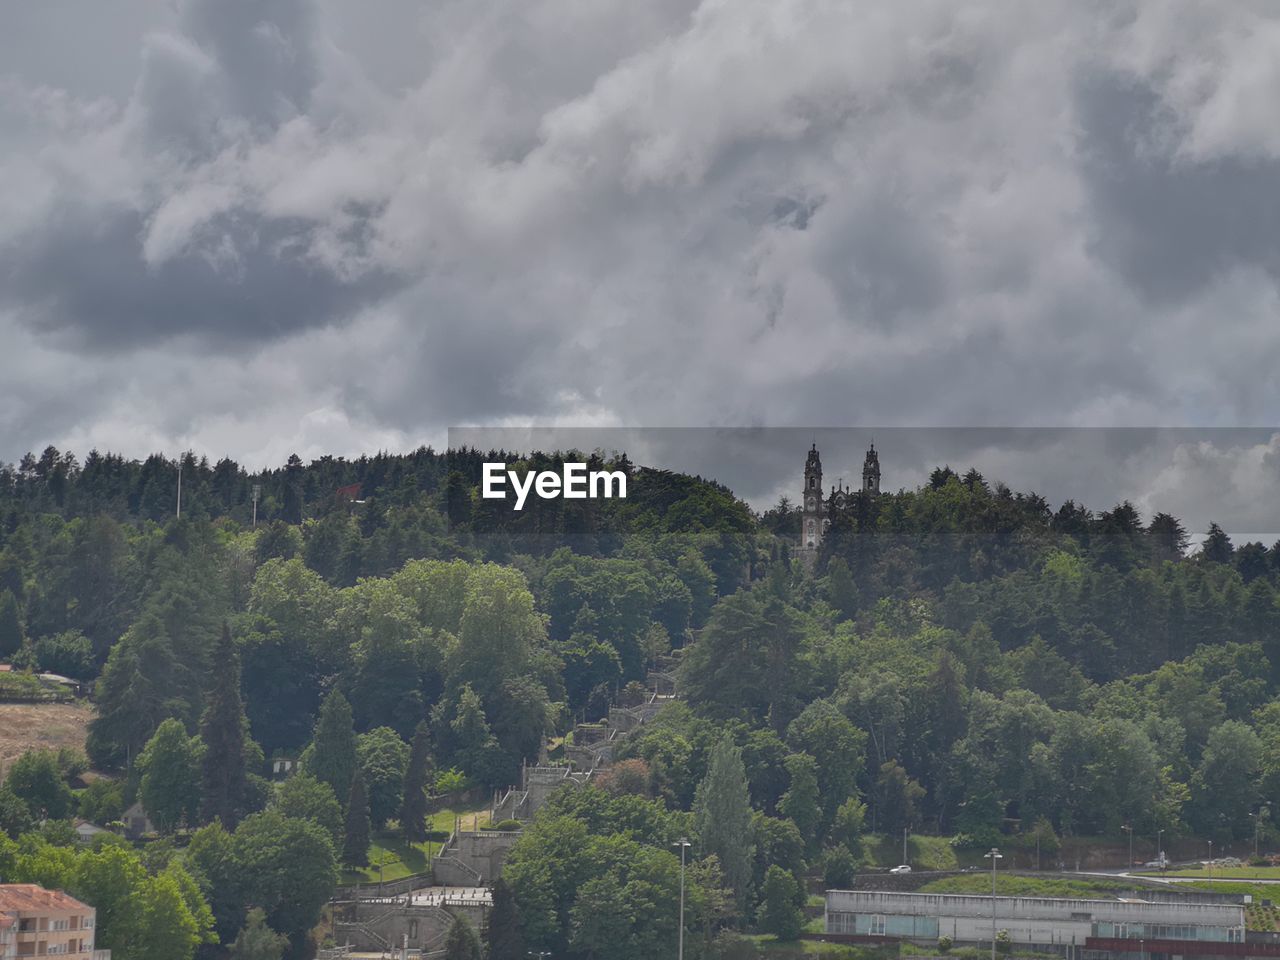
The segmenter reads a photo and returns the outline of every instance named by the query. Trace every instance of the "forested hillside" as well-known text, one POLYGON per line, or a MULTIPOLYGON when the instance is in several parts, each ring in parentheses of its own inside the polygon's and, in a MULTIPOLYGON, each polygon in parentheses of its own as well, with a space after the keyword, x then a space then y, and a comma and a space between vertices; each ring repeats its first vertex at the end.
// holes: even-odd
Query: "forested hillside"
MULTIPOLYGON (((548 806, 513 851, 508 877, 523 944, 578 956, 645 957, 674 934, 668 888, 678 881, 677 837, 692 837, 691 956, 701 955, 722 927, 793 933, 805 874, 846 877, 882 835, 935 834, 956 850, 1039 842, 1051 852, 1064 836, 1198 836, 1225 844, 1273 835, 1263 807, 1280 799, 1280 545, 1235 544, 1215 526, 1194 556, 1176 517, 1142 517, 1127 503, 1099 513, 940 468, 923 489, 863 498, 833 524, 813 572, 790 560, 799 515, 785 501, 759 517, 719 483, 643 468, 616 454, 591 459, 631 475, 627 501, 542 501, 516 516, 478 498, 479 463, 515 455, 469 451, 313 461, 251 476, 232 462, 182 461, 182 518, 174 517, 179 463, 91 454, 83 461, 51 449, 0 473, 0 661, 95 682, 88 761, 110 777, 71 796, 76 760, 31 755, 0 791, 0 824, 22 843, 0 848, 0 869, 85 890, 101 866, 57 854, 66 834, 29 832, 43 817, 111 820, 140 795, 160 832, 181 837, 180 852, 138 866, 133 882, 169 885, 190 903, 192 942, 235 939, 253 904, 299 948, 319 916, 323 888, 293 900, 257 854, 289 834, 323 887, 336 881, 337 861, 359 865, 371 828, 422 839, 421 794, 438 786, 506 787, 549 738, 597 717, 659 658, 678 658, 680 700, 628 741, 608 779, 548 806), (264 756, 301 756, 305 773, 278 787, 264 780, 264 756), (254 527, 252 487, 262 489, 254 527)), ((117 960, 148 957, 120 928, 117 960)), ((549 453, 523 462, 540 468, 565 458, 549 453)))

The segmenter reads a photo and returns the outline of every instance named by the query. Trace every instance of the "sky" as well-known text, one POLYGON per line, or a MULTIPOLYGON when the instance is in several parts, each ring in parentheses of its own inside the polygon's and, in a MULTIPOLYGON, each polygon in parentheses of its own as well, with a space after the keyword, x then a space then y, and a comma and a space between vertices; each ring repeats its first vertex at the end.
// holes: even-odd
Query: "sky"
MULTIPOLYGON (((449 426, 976 427, 1274 426, 1280 423, 1280 123, 1280 11, 1271 0, 1157 2, 744 0, 47 0, 0 5, 0 460, 43 448, 230 455, 247 464, 444 444, 449 426)), ((1257 472, 1266 494, 1280 493, 1279 439, 1208 448, 1207 460, 1257 472)), ((1207 481, 1173 454, 1147 466, 1139 496, 1182 482, 1182 496, 1207 481)))

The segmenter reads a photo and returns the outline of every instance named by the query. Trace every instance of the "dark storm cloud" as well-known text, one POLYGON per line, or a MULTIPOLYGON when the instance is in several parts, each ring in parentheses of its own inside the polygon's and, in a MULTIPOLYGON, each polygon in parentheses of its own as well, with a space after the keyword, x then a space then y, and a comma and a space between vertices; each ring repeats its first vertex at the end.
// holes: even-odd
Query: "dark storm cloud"
POLYGON ((1178 118, 1170 114, 1150 86, 1131 76, 1104 74, 1083 81, 1078 100, 1082 129, 1083 172, 1095 218, 1094 241, 1100 257, 1117 265, 1128 281, 1158 305, 1184 300, 1212 282, 1221 272, 1250 266, 1264 270, 1274 279, 1280 277, 1280 161, 1246 157, 1225 157, 1201 161, 1169 155, 1164 145, 1177 134, 1178 118))
POLYGON ((370 274, 348 282, 308 256, 311 225, 296 220, 263 218, 231 211, 209 217, 182 253, 150 266, 144 260, 143 247, 146 224, 139 211, 102 212, 81 209, 63 212, 26 246, 11 250, 6 262, 2 301, 25 323, 42 330, 67 334, 97 350, 124 350, 165 336, 192 334, 232 351, 294 332, 348 318, 355 309, 395 288, 399 282, 388 273, 370 274))

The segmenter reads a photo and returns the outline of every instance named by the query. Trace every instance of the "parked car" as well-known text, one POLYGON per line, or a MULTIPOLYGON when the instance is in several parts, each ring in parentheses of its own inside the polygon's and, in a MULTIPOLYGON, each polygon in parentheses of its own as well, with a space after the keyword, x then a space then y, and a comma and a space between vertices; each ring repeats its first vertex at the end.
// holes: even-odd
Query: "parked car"
POLYGON ((890 869, 890 874, 903 874, 910 873, 911 869, 910 865, 903 864, 890 869))

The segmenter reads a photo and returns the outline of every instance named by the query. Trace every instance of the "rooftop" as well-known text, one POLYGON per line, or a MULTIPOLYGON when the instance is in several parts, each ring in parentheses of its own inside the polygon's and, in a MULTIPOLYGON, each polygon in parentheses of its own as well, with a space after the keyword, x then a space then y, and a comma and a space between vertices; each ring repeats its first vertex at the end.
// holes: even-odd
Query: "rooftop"
POLYGON ((45 910, 87 910, 92 909, 62 891, 51 891, 34 884, 0 884, 0 911, 21 912, 45 910))

